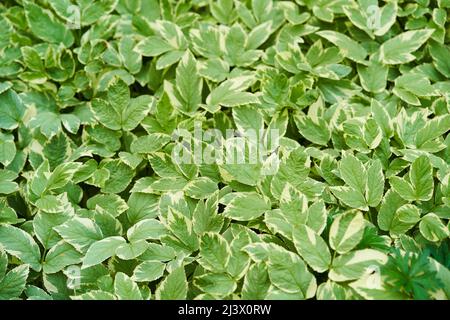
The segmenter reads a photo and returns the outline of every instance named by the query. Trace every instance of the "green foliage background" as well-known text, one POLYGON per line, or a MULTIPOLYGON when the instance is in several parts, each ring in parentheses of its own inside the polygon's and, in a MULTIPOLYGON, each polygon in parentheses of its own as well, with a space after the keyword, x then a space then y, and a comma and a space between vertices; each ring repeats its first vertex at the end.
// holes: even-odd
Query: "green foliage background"
POLYGON ((450 299, 450 168, 450 32, 448 0, 385 1, 367 0, 299 0, 293 1, 173 0, 5 0, 0 6, 0 299, 450 299), (175 129, 194 130, 194 121, 201 121, 203 129, 280 130, 279 147, 269 152, 281 159, 276 173, 264 174, 269 164, 176 164, 170 151, 179 144, 170 137, 175 129))

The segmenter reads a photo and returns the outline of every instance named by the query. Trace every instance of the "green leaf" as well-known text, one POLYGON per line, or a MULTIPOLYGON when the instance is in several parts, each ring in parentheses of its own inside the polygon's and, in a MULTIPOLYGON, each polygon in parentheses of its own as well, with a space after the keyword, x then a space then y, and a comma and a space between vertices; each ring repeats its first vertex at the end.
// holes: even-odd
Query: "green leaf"
POLYGON ((334 186, 330 188, 334 195, 345 204, 353 208, 367 211, 369 206, 376 207, 381 200, 384 188, 384 178, 380 161, 372 161, 365 166, 359 159, 350 154, 346 154, 340 162, 339 165, 339 170, 341 178, 352 187, 346 187, 334 186))
POLYGON ((120 40, 118 49, 124 65, 130 72, 130 73, 135 74, 139 72, 142 66, 142 56, 138 53, 133 50, 135 45, 134 39, 130 36, 125 36, 120 40))
POLYGON ((432 198, 434 188, 433 175, 433 169, 430 160, 427 156, 423 155, 415 159, 411 165, 408 175, 410 182, 409 182, 403 178, 393 177, 390 180, 391 185, 396 192, 403 198, 408 201, 426 201, 432 198))
POLYGON ((430 54, 433 59, 434 65, 438 71, 447 77, 450 77, 450 63, 448 59, 447 58, 450 54, 450 49, 444 45, 437 43, 433 42, 429 47, 430 54))
POLYGON ((29 27, 33 34, 44 41, 57 44, 62 43, 66 47, 70 47, 74 42, 74 38, 72 33, 65 25, 55 18, 51 11, 44 9, 37 5, 28 1, 24 2, 25 14, 29 27))
POLYGON ((328 280, 327 282, 321 284, 318 288, 317 292, 317 296, 318 300, 346 300, 348 297, 345 287, 342 286, 332 281, 328 280))
POLYGON ((132 279, 137 282, 149 282, 154 281, 162 277, 165 269, 165 264, 161 262, 157 261, 145 261, 136 266, 133 273, 132 279))
POLYGON ((81 166, 81 163, 72 162, 68 162, 57 166, 48 179, 47 184, 46 190, 53 190, 61 188, 65 186, 72 180, 73 176, 78 170, 81 166))
POLYGON ((320 201, 314 203, 309 207, 307 212, 308 214, 306 225, 312 229, 318 234, 320 235, 323 231, 325 228, 327 224, 327 219, 328 213, 325 206, 324 202, 322 200, 318 200, 320 201))
POLYGON ((290 225, 305 224, 308 218, 307 214, 308 204, 308 200, 306 196, 302 193, 296 190, 288 183, 281 194, 280 199, 280 207, 282 214, 283 220, 286 220, 290 225))
POLYGON ((131 145, 131 152, 136 153, 151 153, 155 152, 159 150, 171 140, 171 137, 165 134, 159 133, 152 133, 152 134, 140 137, 133 141, 131 145))
POLYGON ((116 296, 117 296, 119 300, 143 300, 141 293, 136 283, 129 277, 125 274, 121 272, 118 272, 115 277, 114 282, 114 292, 116 296))
POLYGON ((427 122, 417 133, 415 140, 415 145, 419 148, 423 147, 426 143, 443 135, 449 130, 450 126, 450 116, 449 114, 435 117, 427 122))
POLYGON ((404 93, 399 95, 400 98, 408 102, 409 98, 403 99, 405 98, 404 94, 417 96, 422 97, 435 95, 434 94, 435 89, 432 86, 429 79, 425 75, 421 74, 413 73, 407 73, 395 79, 395 87, 393 91, 396 95, 399 91, 404 93))
POLYGON ((333 263, 329 273, 329 278, 334 281, 341 282, 359 279, 361 277, 365 274, 370 272, 374 267, 378 267, 387 262, 387 255, 379 251, 371 249, 364 249, 362 250, 352 251, 336 258, 333 263))
POLYGON ((272 194, 276 197, 280 196, 287 183, 291 184, 296 190, 303 191, 302 187, 305 182, 305 180, 308 175, 310 170, 309 165, 309 158, 302 148, 297 148, 290 152, 289 157, 284 158, 280 164, 278 171, 273 178, 271 184, 271 190, 272 194))
POLYGON ((141 258, 139 259, 146 260, 150 260, 161 261, 165 262, 174 259, 176 255, 175 250, 171 247, 163 245, 161 245, 153 243, 148 243, 147 249, 145 253, 139 257, 141 258))
POLYGON ((412 61, 416 59, 416 57, 412 53, 421 47, 427 40, 432 34, 435 31, 431 29, 425 29, 419 30, 407 31, 396 36, 388 40, 382 44, 379 50, 380 56, 381 61, 385 64, 389 64, 391 65, 407 63, 412 61))
POLYGON ((262 167, 261 163, 258 159, 258 154, 257 146, 249 139, 242 137, 234 138, 228 139, 225 143, 223 164, 219 168, 221 176, 228 181, 235 180, 246 185, 255 186, 261 178, 261 173, 262 167))
POLYGON ((62 212, 64 209, 64 205, 62 200, 56 197, 51 195, 48 195, 41 198, 37 201, 36 202, 36 207, 42 211, 48 213, 55 213, 62 212))
POLYGON ((381 93, 386 89, 388 72, 389 68, 378 62, 372 59, 367 66, 361 65, 357 65, 357 70, 360 78, 361 84, 364 89, 369 92, 376 93, 381 93))
POLYGON ((229 0, 219 0, 215 2, 211 2, 211 12, 214 17, 220 22, 224 24, 227 24, 231 22, 233 13, 234 12, 233 7, 233 1, 229 0))
POLYGON ((16 146, 14 142, 14 138, 12 135, 4 134, 0 132, 0 163, 4 165, 5 167, 9 165, 14 159, 16 154, 16 146))
POLYGON ((45 257, 45 261, 43 263, 43 269, 44 273, 49 274, 56 273, 62 270, 68 266, 76 264, 81 263, 82 259, 82 255, 72 246, 64 241, 60 241, 60 242, 51 248, 47 253, 45 257))
POLYGON ((138 240, 138 241, 127 243, 120 244, 116 251, 116 256, 123 260, 132 260, 138 257, 144 253, 148 247, 148 243, 144 240, 138 240))
POLYGON ((127 107, 130 101, 130 90, 126 82, 119 77, 115 77, 109 84, 107 90, 107 99, 112 108, 119 114, 127 107))
POLYGON ((9 225, 0 225, 0 244, 4 249, 9 254, 18 258, 24 263, 29 265, 32 269, 38 272, 41 270, 41 255, 39 247, 36 243, 32 236, 23 230, 13 226, 9 225))
POLYGON ((241 24, 235 23, 228 31, 225 38, 225 44, 226 54, 228 62, 232 65, 246 65, 250 64, 255 61, 259 57, 255 54, 253 54, 253 57, 245 57, 246 53, 251 52, 246 50, 248 38, 246 33, 244 29, 241 24))
POLYGON ((53 246, 57 244, 61 239, 60 235, 52 228, 62 224, 70 219, 71 217, 70 213, 60 212, 57 214, 52 213, 38 212, 33 220, 33 228, 37 238, 44 247, 44 248, 49 249, 53 246))
POLYGON ((16 128, 22 120, 25 111, 25 107, 21 99, 14 90, 10 89, 0 93, 0 128, 2 129, 11 130, 16 128))
POLYGON ((12 182, 17 178, 17 174, 11 171, 7 170, 0 170, 0 194, 9 194, 14 192, 18 190, 19 188, 17 184, 18 183, 12 182))
POLYGON ((421 220, 419 224, 419 228, 422 235, 428 240, 434 242, 441 241, 449 237, 450 234, 449 229, 436 214, 432 213, 428 213, 428 214, 424 216, 421 220))
POLYGON ((157 62, 156 67, 157 70, 161 70, 169 67, 176 63, 183 57, 184 53, 184 51, 172 51, 163 55, 159 58, 157 62))
POLYGON ((155 239, 159 239, 167 233, 167 229, 162 223, 155 219, 145 219, 138 222, 127 230, 127 237, 129 241, 133 242, 141 240, 155 239))
POLYGON ((420 213, 419 209, 415 206, 411 204, 405 204, 396 210, 391 221, 390 227, 389 229, 391 234, 404 234, 416 224, 420 219, 420 213))
POLYGON ((138 43, 135 50, 144 56, 150 56, 148 57, 158 56, 165 53, 170 51, 173 49, 171 45, 163 39, 159 37, 155 36, 149 36, 151 37, 147 37, 138 43))
POLYGON ((311 142, 321 145, 326 146, 331 137, 331 132, 329 127, 325 120, 321 118, 317 117, 314 119, 309 116, 302 116, 298 114, 294 118, 295 123, 301 135, 311 142))
POLYGON ((202 235, 200 246, 200 258, 198 261, 202 267, 213 272, 222 272, 226 271, 229 260, 231 255, 231 251, 228 243, 220 234, 208 232, 202 235))
POLYGON ((102 162, 101 167, 108 170, 109 174, 109 178, 105 182, 104 186, 102 187, 101 191, 107 193, 119 193, 125 190, 131 181, 134 175, 134 171, 129 167, 125 164, 119 160, 110 160, 112 161, 102 162))
POLYGON ((247 233, 243 231, 237 234, 233 240, 231 241, 230 246, 231 252, 230 259, 227 266, 227 273, 231 275, 234 279, 240 279, 244 276, 247 271, 251 261, 249 257, 242 249, 252 241, 250 237, 247 233))
POLYGON ((318 35, 326 39, 337 46, 338 46, 342 54, 352 60, 356 62, 363 63, 367 55, 367 51, 357 42, 345 35, 331 30, 321 31, 317 32, 318 35))
POLYGON ((280 289, 289 293, 293 293, 298 294, 299 298, 306 299, 313 297, 315 294, 317 286, 315 277, 307 270, 307 266, 300 257, 284 249, 280 249, 269 252, 268 271, 271 283, 280 289))
POLYGON ((159 199, 156 195, 148 194, 137 192, 133 192, 129 198, 127 205, 128 205, 127 216, 130 222, 134 224, 141 220, 155 218, 158 213, 158 205, 159 199))
POLYGON ((150 96, 146 95, 142 95, 132 99, 128 105, 128 107, 124 109, 121 116, 122 120, 121 123, 122 129, 126 131, 130 131, 136 128, 142 121, 146 116, 152 107, 155 102, 154 98, 150 96))
POLYGON ((179 110, 187 114, 191 114, 197 110, 202 99, 202 91, 203 83, 202 78, 198 76, 197 61, 189 50, 187 50, 177 67, 176 72, 176 84, 178 92, 183 101, 183 109, 179 110))
POLYGON ((206 100, 207 105, 214 110, 218 106, 231 107, 248 104, 254 103, 258 103, 258 98, 252 93, 243 91, 248 88, 251 83, 249 78, 245 76, 241 76, 227 80, 222 83, 217 87, 211 91, 206 100))
POLYGON ((305 225, 301 225, 293 231, 293 241, 297 251, 300 255, 312 269, 318 272, 322 272, 327 271, 331 262, 331 255, 329 251, 328 247, 325 241, 312 229, 305 225))
POLYGON ((106 100, 97 98, 97 99, 92 100, 91 107, 92 105, 92 110, 99 122, 109 129, 113 130, 117 130, 121 129, 121 121, 120 123, 121 116, 119 112, 110 106, 106 100))
POLYGON ((270 280, 268 275, 267 266, 263 263, 256 263, 251 266, 245 276, 244 282, 242 290, 242 298, 246 300, 260 300, 264 299, 267 293, 270 286, 270 280))
POLYGON ((217 189, 217 183, 216 183, 211 179, 207 177, 201 177, 190 181, 185 187, 184 190, 187 196, 191 197, 195 199, 204 199, 208 197, 214 193, 217 189))
POLYGON ((377 207, 381 201, 383 197, 384 187, 384 178, 381 161, 377 160, 372 162, 370 166, 367 169, 367 185, 366 196, 367 202, 370 207, 377 207))
POLYGON ((372 115, 375 120, 382 131, 386 137, 391 137, 393 133, 393 127, 391 119, 386 109, 380 102, 375 99, 372 99, 371 103, 372 115))
POLYGON ((222 297, 227 296, 231 294, 236 290, 237 286, 236 282, 230 275, 222 273, 210 273, 195 278, 194 283, 198 288, 204 292, 213 296, 222 297))
POLYGON ((193 231, 192 221, 185 216, 181 213, 175 210, 169 210, 167 221, 167 229, 180 240, 187 250, 194 251, 198 249, 199 244, 199 240, 196 235, 193 231))
POLYGON ((93 113, 99 122, 108 128, 114 130, 118 130, 122 129, 127 131, 135 129, 145 117, 152 107, 155 102, 154 98, 147 95, 143 95, 130 99, 130 93, 127 84, 119 78, 115 78, 108 87, 108 91, 106 99, 102 98, 97 98, 92 101, 91 105, 93 113))
POLYGON ((218 197, 216 193, 204 202, 199 200, 193 214, 192 220, 194 232, 200 235, 205 232, 219 232, 221 229, 224 222, 223 215, 218 214, 218 197))
POLYGON ((29 274, 29 269, 28 265, 21 265, 11 270, 10 270, 0 282, 0 300, 7 300, 17 298, 19 298, 26 286, 26 282, 29 274))
POLYGON ((391 177, 389 181, 392 188, 392 189, 404 199, 410 201, 415 201, 414 190, 410 183, 405 180, 405 179, 397 177, 391 177))
POLYGON ((94 210, 98 207, 103 209, 113 216, 116 217, 123 213, 129 208, 127 204, 120 196, 113 194, 99 194, 87 200, 87 207, 92 210, 94 210))
POLYGON ((69 220, 53 229, 68 243, 75 247, 79 252, 85 253, 88 249, 93 243, 102 239, 102 233, 99 227, 96 223, 91 220, 87 218, 74 217, 69 220))
POLYGON ((68 141, 65 135, 60 133, 53 136, 45 145, 43 151, 45 158, 49 161, 50 167, 53 170, 58 166, 64 163, 67 157, 69 149, 68 141))
POLYGON ((2 280, 6 273, 8 265, 8 257, 6 253, 3 249, 0 249, 0 281, 2 280))
POLYGON ((353 189, 354 188, 346 187, 330 187, 330 189, 335 196, 341 201, 348 206, 352 208, 363 210, 368 210, 366 201, 364 197, 360 192, 353 189))
POLYGON ((230 67, 228 63, 218 58, 212 58, 214 59, 209 59, 198 65, 198 72, 202 77, 211 81, 218 82, 222 82, 228 76, 230 67))
POLYGON ((274 286, 271 286, 265 298, 268 300, 304 300, 302 293, 298 292, 294 293, 287 292, 278 288, 274 286))
POLYGON ((365 123, 364 125, 363 138, 369 149, 376 149, 379 145, 381 143, 382 137, 382 133, 375 119, 368 119, 365 123))
POLYGON ((397 3, 393 2, 389 2, 391 3, 386 3, 386 5, 381 9, 380 18, 379 28, 376 28, 375 32, 373 33, 377 36, 382 36, 389 31, 389 30, 395 22, 397 17, 398 7, 397 3))
POLYGON ((247 106, 243 106, 241 107, 236 107, 232 109, 233 119, 238 129, 239 130, 244 133, 248 130, 253 130, 258 136, 261 130, 264 128, 264 121, 263 117, 259 111, 255 108, 247 106))
POLYGON ((291 240, 292 238, 292 232, 293 228, 281 210, 277 209, 267 211, 264 216, 264 221, 268 228, 274 233, 278 233, 291 240))
POLYGON ((156 299, 161 300, 183 300, 187 298, 188 285, 185 272, 183 267, 179 267, 172 271, 160 284, 155 293, 156 299))
POLYGON ((362 194, 364 194, 366 186, 366 171, 361 161, 352 155, 350 154, 342 158, 342 159, 339 163, 339 170, 341 177, 345 182, 348 185, 354 189, 362 194))
POLYGON ((178 49, 182 50, 186 48, 187 42, 185 37, 180 27, 174 23, 170 21, 162 20, 156 20, 150 23, 151 27, 155 33, 167 41, 174 49, 178 49))
POLYGON ((357 211, 349 211, 342 214, 337 215, 334 220, 330 228, 329 239, 330 237, 330 246, 339 253, 342 254, 348 252, 354 248, 361 241, 363 234, 365 225, 365 221, 361 212, 357 211))
POLYGON ((358 8, 347 6, 349 7, 344 7, 344 11, 352 23, 359 28, 367 32, 372 38, 373 35, 382 36, 392 27, 396 20, 398 7, 397 3, 388 3, 381 8, 371 2, 365 2, 367 3, 360 2, 358 8))
POLYGON ((226 207, 223 215, 232 219, 240 221, 248 221, 257 218, 263 214, 268 210, 270 210, 270 205, 267 200, 262 196, 254 192, 242 192, 240 193, 236 193, 234 197, 230 203, 226 207))
POLYGON ((247 48, 250 49, 256 49, 262 45, 270 36, 272 32, 273 22, 271 21, 266 21, 253 28, 251 31, 248 36, 247 44, 247 48))
POLYGON ((86 253, 83 259, 83 264, 82 268, 87 268, 101 263, 105 260, 115 255, 117 248, 122 244, 126 242, 122 237, 115 236, 109 237, 93 243, 89 248, 86 253))

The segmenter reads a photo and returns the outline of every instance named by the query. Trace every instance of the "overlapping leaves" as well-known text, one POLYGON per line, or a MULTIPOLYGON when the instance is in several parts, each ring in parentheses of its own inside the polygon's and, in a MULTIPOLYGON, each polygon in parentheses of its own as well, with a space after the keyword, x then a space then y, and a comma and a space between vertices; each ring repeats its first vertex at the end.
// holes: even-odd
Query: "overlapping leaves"
MULTIPOLYGON (((449 1, 338 1, 208 0, 158 1, 108 0, 20 1, 6 0, 0 4, 0 242, 0 299, 429 299, 450 299, 449 245, 450 193, 450 81, 448 19, 449 1), (232 163, 196 160, 196 148, 214 152, 215 140, 194 134, 199 122, 203 133, 212 128, 220 133, 219 142, 241 145, 247 142, 242 135, 228 137, 228 129, 253 130, 267 140, 272 129, 279 133, 278 145, 267 150, 265 161, 254 163, 232 163), (187 161, 176 161, 174 150, 183 151, 187 161), (180 140, 190 136, 190 144, 180 140)), ((247 149, 244 161, 253 155, 247 149)))

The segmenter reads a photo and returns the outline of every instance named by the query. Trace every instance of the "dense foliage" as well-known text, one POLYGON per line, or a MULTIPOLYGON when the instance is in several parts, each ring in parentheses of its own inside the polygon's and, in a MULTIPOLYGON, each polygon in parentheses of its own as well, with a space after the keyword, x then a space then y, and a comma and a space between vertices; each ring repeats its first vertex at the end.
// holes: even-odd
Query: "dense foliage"
POLYGON ((450 299, 450 112, 450 0, 307 0, 285 1, 259 0, 2 0, 0 10, 0 299, 450 299), (205 151, 217 156, 222 145, 244 146, 243 161, 205 161, 205 151), (262 157, 252 162, 255 148, 262 157), (174 152, 183 152, 181 162, 174 152))

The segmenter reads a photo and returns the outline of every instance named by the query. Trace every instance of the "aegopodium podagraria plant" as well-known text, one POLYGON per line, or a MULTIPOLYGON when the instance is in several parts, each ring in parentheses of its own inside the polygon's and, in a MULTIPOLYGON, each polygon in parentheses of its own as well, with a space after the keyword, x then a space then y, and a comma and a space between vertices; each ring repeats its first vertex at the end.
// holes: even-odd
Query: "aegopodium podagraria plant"
POLYGON ((167 0, 3 0, 0 7, 0 299, 450 299, 450 135, 450 0, 344 0, 248 1, 167 0))

